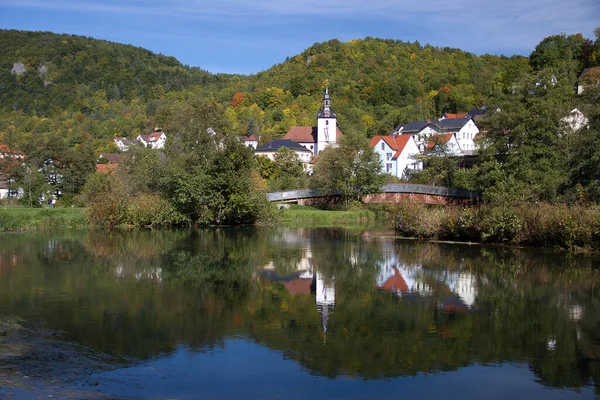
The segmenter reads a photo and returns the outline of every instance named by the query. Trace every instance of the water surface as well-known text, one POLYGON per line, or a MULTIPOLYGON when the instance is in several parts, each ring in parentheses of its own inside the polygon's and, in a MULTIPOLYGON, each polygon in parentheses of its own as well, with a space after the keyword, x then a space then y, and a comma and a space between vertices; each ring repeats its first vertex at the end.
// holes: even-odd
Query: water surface
POLYGON ((550 251, 426 243, 381 238, 363 230, 322 229, 216 229, 197 232, 80 232, 4 236, 0 248, 0 335, 0 397, 142 398, 293 399, 342 398, 370 399, 425 398, 596 398, 600 392, 600 311, 598 257, 594 255, 570 255, 550 251))

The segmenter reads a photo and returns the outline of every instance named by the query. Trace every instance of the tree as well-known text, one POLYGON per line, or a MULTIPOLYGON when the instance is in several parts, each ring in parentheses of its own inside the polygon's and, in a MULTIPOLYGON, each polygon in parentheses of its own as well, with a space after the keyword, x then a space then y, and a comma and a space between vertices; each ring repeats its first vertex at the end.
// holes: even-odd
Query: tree
POLYGON ((29 207, 37 207, 41 206, 40 199, 50 191, 50 187, 47 182, 45 175, 36 169, 35 162, 22 164, 15 177, 14 188, 16 191, 22 190, 23 196, 21 201, 29 207))
POLYGON ((283 147, 278 150, 274 157, 274 173, 268 184, 270 191, 280 191, 305 188, 306 182, 306 171, 304 171, 303 165, 298 156, 293 150, 283 147))
POLYGON ((339 147, 330 146, 319 153, 314 166, 314 174, 311 180, 311 188, 320 190, 328 195, 339 195, 346 206, 351 201, 360 201, 365 195, 379 192, 386 178, 381 172, 380 159, 370 146, 367 139, 355 133, 347 132, 343 138, 339 147))

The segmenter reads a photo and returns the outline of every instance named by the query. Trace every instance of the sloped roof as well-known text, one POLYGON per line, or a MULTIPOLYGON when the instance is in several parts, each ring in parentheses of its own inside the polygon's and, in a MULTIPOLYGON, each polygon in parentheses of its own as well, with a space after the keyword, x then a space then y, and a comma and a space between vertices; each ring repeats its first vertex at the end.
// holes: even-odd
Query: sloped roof
POLYGON ((467 116, 469 114, 465 113, 444 113, 443 115, 446 119, 450 119, 463 118, 467 116))
POLYGON ((486 110, 485 107, 481 107, 479 108, 475 108, 468 111, 467 116, 470 116, 471 118, 475 118, 475 117, 484 115, 486 110))
POLYGON ((383 283, 379 288, 386 290, 392 290, 406 292, 408 291, 408 286, 405 281, 401 274, 395 266, 394 269, 394 274, 383 283))
POLYGON ((317 127, 307 126, 293 126, 286 134, 283 139, 291 140, 295 142, 316 142, 317 138, 317 127))
POLYGON ((369 145, 373 148, 383 139, 387 145, 393 150, 395 150, 395 154, 394 154, 393 158, 398 158, 404 149, 408 142, 412 137, 411 135, 396 135, 394 136, 391 135, 387 136, 376 136, 372 138, 369 145))
POLYGON ((110 164, 117 164, 122 160, 123 156, 123 154, 112 154, 102 153, 99 158, 103 158, 109 161, 110 164))
POLYGON ((279 139, 268 143, 261 146, 256 149, 256 152, 269 152, 276 151, 284 147, 295 151, 299 151, 312 152, 308 149, 292 140, 286 139, 279 139))
POLYGON ((244 140, 247 142, 250 141, 254 141, 258 142, 259 140, 258 136, 252 135, 244 140))
POLYGON ((106 174, 110 173, 115 170, 118 164, 96 164, 96 171, 102 173, 106 174))
POLYGON ((465 126, 471 119, 469 116, 462 118, 444 119, 437 122, 441 132, 457 132, 465 126))
POLYGON ((401 125, 399 128, 401 129, 401 133, 403 134, 408 133, 416 133, 421 131, 427 127, 432 122, 428 121, 413 121, 406 124, 401 125))
POLYGON ((432 136, 429 141, 426 148, 430 149, 434 147, 435 145, 440 144, 446 144, 451 140, 454 135, 454 133, 447 133, 443 134, 437 134, 432 136))
POLYGON ((10 148, 8 145, 4 144, 0 144, 0 154, 3 156, 7 155, 19 157, 24 157, 24 153, 18 150, 10 148))

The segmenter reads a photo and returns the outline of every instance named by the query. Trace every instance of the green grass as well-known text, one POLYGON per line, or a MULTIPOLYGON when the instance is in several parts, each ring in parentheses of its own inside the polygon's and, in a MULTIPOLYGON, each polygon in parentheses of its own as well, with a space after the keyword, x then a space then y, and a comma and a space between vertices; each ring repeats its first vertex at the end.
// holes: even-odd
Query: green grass
POLYGON ((328 226, 345 225, 355 223, 360 223, 368 221, 373 221, 376 217, 376 213, 370 210, 363 209, 344 211, 321 210, 310 206, 305 206, 291 205, 290 209, 279 210, 281 221, 284 225, 293 226, 301 225, 320 226, 328 226))
POLYGON ((88 226, 84 208, 55 208, 51 209, 45 208, 1 207, 0 210, 0 232, 14 232, 36 230, 65 229, 68 228, 81 228, 88 226))

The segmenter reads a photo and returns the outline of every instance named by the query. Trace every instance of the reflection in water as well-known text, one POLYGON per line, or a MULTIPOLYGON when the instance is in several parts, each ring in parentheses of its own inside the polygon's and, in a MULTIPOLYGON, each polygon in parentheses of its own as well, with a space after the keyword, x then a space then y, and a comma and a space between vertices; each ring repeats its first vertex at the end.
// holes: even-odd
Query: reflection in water
MULTIPOLYGON (((97 385, 109 393, 119 388, 121 394, 146 395, 127 386, 133 373, 140 387, 152 387, 157 377, 187 382, 190 392, 164 389, 163 395, 185 397, 211 380, 204 368, 219 359, 242 363, 250 353, 281 360, 266 375, 288 371, 291 381, 322 386, 325 393, 333 388, 354 397, 384 396, 380 378, 396 378, 422 376, 439 383, 449 375, 461 380, 462 386, 438 394, 468 397, 479 383, 462 369, 475 376, 489 365, 506 365, 489 386, 501 386, 514 367, 531 396, 544 388, 569 388, 598 393, 600 374, 600 300, 597 294, 599 279, 596 256, 568 256, 550 252, 372 239, 369 235, 335 229, 235 230, 216 229, 196 232, 91 232, 83 234, 6 236, 0 248, 0 320, 17 316, 25 328, 43 321, 45 332, 59 332, 60 339, 102 355, 110 372, 94 374, 95 383, 74 375, 69 379, 97 385), (170 371, 197 369, 197 376, 147 375, 145 367, 171 364, 170 371), (305 380, 305 376, 363 378, 346 380, 305 380), (293 372, 283 365, 294 364, 293 372)), ((39 356, 43 342, 20 347, 20 353, 0 350, 0 359, 11 373, 28 373, 21 360, 39 356)), ((252 375, 253 385, 268 385, 269 376, 252 375)), ((572 391, 555 391, 556 396, 577 395, 572 391)), ((257 398, 273 392, 255 390, 257 398)), ((226 392, 215 387, 211 397, 226 392)), ((229 364, 221 373, 226 374, 232 368, 229 364)), ((307 393, 306 397, 329 397, 307 393)), ((421 381, 424 389, 432 382, 421 381)))

